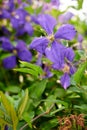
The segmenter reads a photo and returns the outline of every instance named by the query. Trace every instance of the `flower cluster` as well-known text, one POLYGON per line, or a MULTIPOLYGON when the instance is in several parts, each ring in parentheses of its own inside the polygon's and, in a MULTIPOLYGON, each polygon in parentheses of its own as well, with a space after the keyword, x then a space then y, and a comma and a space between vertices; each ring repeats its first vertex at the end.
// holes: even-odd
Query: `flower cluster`
MULTIPOLYGON (((7 3, 3 2, 2 5, 3 5, 0 9, 0 18, 2 22, 3 20, 3 24, 0 24, 1 28, 1 32, 5 35, 3 36, 2 34, 0 38, 1 46, 2 50, 7 53, 9 52, 10 54, 10 56, 8 56, 3 60, 3 64, 5 68, 10 69, 14 68, 17 64, 18 59, 23 61, 30 62, 32 59, 32 55, 30 51, 32 49, 37 51, 41 55, 40 59, 41 63, 41 59, 43 55, 47 58, 52 62, 52 64, 51 68, 58 70, 63 72, 63 76, 61 76, 60 81, 64 89, 68 89, 67 88, 70 84, 70 75, 74 74, 75 70, 76 70, 73 64, 74 57, 75 55, 73 50, 71 47, 67 47, 62 44, 61 39, 67 40, 71 40, 75 37, 76 33, 76 31, 73 25, 69 24, 65 24, 60 27, 59 28, 58 30, 54 31, 54 28, 57 24, 57 22, 55 18, 48 14, 41 14, 35 15, 37 14, 31 15, 26 11, 24 10, 23 6, 16 7, 14 1, 12 0, 10 2, 8 1, 7 3), (24 36, 24 34, 26 34, 33 38, 32 36, 34 32, 33 22, 35 24, 37 24, 44 29, 46 35, 41 36, 39 37, 35 37, 30 44, 28 49, 26 43, 22 40, 24 39, 20 39, 20 36, 24 36), (14 39, 11 35, 12 32, 7 28, 7 24, 11 30, 14 32, 14 39), (14 45, 11 43, 12 39, 11 41, 12 37, 16 45, 14 45)), ((49 69, 49 65, 44 64, 44 68, 42 62, 41 64, 40 66, 42 67, 46 74, 47 75, 42 77, 44 78, 53 76, 49 69)), ((59 5, 58 1, 55 1, 52 0, 51 2, 55 5, 56 2, 57 2, 58 6, 60 6, 59 5)), ((20 5, 22 3, 21 0, 18 0, 18 4, 20 5)))
POLYGON ((73 25, 67 24, 63 25, 59 28, 57 32, 53 33, 53 29, 56 24, 56 20, 51 16, 47 14, 43 14, 45 15, 40 15, 38 18, 39 23, 41 26, 46 32, 47 36, 43 36, 42 38, 42 36, 38 38, 35 38, 30 45, 30 49, 34 49, 43 54, 50 60, 51 60, 53 64, 52 67, 55 69, 60 70, 64 72, 64 74, 61 78, 60 80, 62 85, 64 88, 65 90, 70 84, 70 75, 71 75, 75 72, 75 68, 72 63, 74 59, 74 55, 75 55, 73 50, 71 49, 73 48, 66 47, 60 42, 59 41, 60 39, 71 40, 75 37, 76 33, 76 31, 73 25), (50 43, 50 48, 49 46, 50 43))

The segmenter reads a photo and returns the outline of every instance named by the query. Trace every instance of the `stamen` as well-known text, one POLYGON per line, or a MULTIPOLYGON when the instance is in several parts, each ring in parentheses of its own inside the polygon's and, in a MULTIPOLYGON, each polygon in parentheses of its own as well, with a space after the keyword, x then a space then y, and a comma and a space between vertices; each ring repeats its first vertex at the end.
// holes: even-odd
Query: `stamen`
POLYGON ((55 41, 53 40, 55 39, 53 34, 52 34, 48 36, 47 35, 47 39, 51 41, 55 41))
POLYGON ((66 72, 69 73, 70 72, 70 68, 66 63, 64 67, 62 70, 65 74, 66 72))
POLYGON ((13 51, 14 55, 17 55, 17 50, 15 48, 13 51))
POLYGON ((26 21, 29 22, 31 21, 31 18, 28 14, 25 18, 26 21))

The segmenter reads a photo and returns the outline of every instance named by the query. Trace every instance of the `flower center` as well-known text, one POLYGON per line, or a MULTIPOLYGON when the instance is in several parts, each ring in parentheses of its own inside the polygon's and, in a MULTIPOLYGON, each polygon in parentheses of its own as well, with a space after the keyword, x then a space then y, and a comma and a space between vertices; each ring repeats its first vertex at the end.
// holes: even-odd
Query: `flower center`
POLYGON ((16 12, 14 11, 10 14, 13 16, 17 15, 16 14, 16 12))
POLYGON ((49 35, 47 37, 48 40, 53 41, 55 40, 53 39, 55 39, 53 34, 49 35))
POLYGON ((31 21, 31 18, 28 14, 25 18, 26 21, 29 22, 31 21))
POLYGON ((12 49, 14 50, 12 51, 14 55, 17 55, 17 50, 16 49, 12 49))
POLYGON ((69 73, 70 71, 70 67, 66 64, 65 64, 63 69, 62 70, 65 74, 66 72, 69 73))

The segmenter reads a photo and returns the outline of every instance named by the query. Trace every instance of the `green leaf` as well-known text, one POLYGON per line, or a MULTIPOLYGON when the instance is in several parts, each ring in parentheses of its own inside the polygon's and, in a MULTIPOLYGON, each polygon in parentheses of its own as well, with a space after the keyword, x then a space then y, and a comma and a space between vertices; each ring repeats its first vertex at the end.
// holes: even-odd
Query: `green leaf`
POLYGON ((80 66, 76 72, 72 77, 75 82, 78 83, 80 82, 86 68, 87 64, 87 62, 83 63, 85 64, 80 65, 80 66))
POLYGON ((34 111, 32 111, 28 113, 24 113, 23 118, 28 124, 31 129, 32 127, 32 120, 34 116, 34 111))
POLYGON ((9 101, 4 94, 0 91, 1 99, 1 101, 8 115, 10 116, 10 102, 9 101))
POLYGON ((26 62, 20 61, 21 65, 22 68, 18 68, 14 69, 16 71, 25 73, 30 74, 36 77, 37 77, 43 73, 43 71, 40 66, 37 66, 37 65, 26 62))
POLYGON ((20 92, 21 89, 19 87, 15 86, 10 86, 6 88, 5 87, 5 91, 11 92, 12 93, 16 93, 20 92))
POLYGON ((21 72, 32 75, 36 77, 38 76, 38 73, 35 73, 35 71, 31 69, 25 68, 19 68, 15 69, 12 69, 19 72, 21 72))
POLYGON ((35 99, 39 99, 44 91, 46 87, 47 81, 47 79, 44 79, 44 80, 37 82, 36 81, 33 85, 29 87, 30 96, 35 99))
POLYGON ((34 8, 33 10, 32 6, 28 6, 24 8, 29 14, 34 14, 34 8))
POLYGON ((53 130, 51 129, 58 125, 58 118, 54 118, 52 119, 51 120, 42 122, 40 125, 41 130, 53 130))
POLYGON ((82 9, 83 1, 84 0, 78 0, 78 9, 82 9))
POLYGON ((7 124, 9 126, 11 126, 8 122, 1 118, 0 119, 0 126, 3 127, 7 124))
POLYGON ((20 119, 26 107, 28 100, 29 96, 28 95, 28 89, 26 89, 25 92, 25 94, 21 101, 21 103, 19 107, 18 113, 19 119, 20 119))
POLYGON ((39 74, 42 74, 43 72, 42 68, 40 66, 26 62, 22 61, 20 61, 21 65, 24 67, 30 68, 31 69, 35 71, 39 74))
POLYGON ((13 125, 13 130, 16 130, 18 122, 18 118, 15 110, 13 106, 11 105, 10 104, 10 109, 11 117, 13 125))

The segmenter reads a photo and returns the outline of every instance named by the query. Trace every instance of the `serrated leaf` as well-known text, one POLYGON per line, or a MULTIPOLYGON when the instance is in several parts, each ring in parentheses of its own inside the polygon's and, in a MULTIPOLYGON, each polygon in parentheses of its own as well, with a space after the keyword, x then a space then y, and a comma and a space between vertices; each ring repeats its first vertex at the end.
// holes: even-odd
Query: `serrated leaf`
POLYGON ((11 117, 13 125, 13 130, 16 130, 18 122, 18 118, 15 110, 13 106, 12 105, 11 103, 10 109, 11 117))
POLYGON ((21 99, 21 104, 20 104, 18 112, 19 117, 20 119, 26 107, 28 100, 29 96, 28 95, 28 89, 26 89, 25 92, 25 94, 22 100, 21 99))
POLYGON ((75 82, 78 83, 80 82, 86 68, 87 64, 87 62, 83 63, 85 64, 80 65, 80 66, 76 72, 72 77, 75 82))

